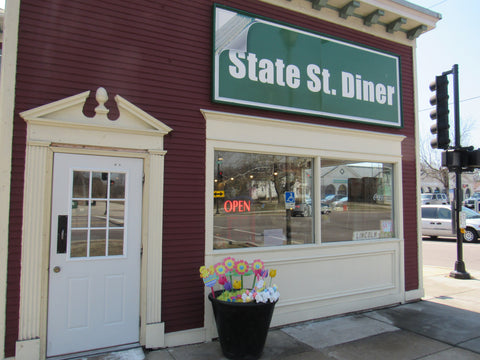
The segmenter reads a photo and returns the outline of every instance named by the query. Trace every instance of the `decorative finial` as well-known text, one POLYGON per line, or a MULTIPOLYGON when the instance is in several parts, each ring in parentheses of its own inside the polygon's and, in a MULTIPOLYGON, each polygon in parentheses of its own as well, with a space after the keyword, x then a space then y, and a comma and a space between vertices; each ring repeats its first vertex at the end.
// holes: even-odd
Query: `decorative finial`
POLYGON ((105 88, 101 87, 99 87, 96 92, 96 101, 97 101, 99 105, 95 108, 95 113, 98 115, 107 115, 109 111, 104 105, 105 103, 108 99, 108 94, 105 88))

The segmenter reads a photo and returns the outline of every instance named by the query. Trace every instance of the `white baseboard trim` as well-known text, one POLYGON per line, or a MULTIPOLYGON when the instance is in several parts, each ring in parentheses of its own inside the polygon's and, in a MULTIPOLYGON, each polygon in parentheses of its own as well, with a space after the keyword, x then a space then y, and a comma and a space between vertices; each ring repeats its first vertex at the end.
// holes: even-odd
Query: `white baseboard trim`
POLYGON ((165 347, 171 347, 189 344, 202 343, 206 341, 206 328, 198 328, 194 329, 176 332, 170 333, 165 333, 165 347))
POLYGON ((405 294, 405 302, 410 302, 418 300, 422 300, 421 299, 425 294, 423 288, 414 290, 406 291, 405 294))
POLYGON ((146 348, 161 348, 165 347, 165 324, 163 322, 159 323, 147 324, 146 327, 145 339, 146 343, 145 344, 146 348))
POLYGON ((15 360, 40 360, 40 339, 34 339, 30 340, 16 341, 15 360))

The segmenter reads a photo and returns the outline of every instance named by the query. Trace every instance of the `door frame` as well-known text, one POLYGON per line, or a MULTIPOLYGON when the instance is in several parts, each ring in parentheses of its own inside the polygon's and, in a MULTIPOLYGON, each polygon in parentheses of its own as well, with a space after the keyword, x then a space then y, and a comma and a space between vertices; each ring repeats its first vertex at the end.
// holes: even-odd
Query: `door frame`
MULTIPOLYGON (((63 356, 73 353, 92 353, 95 349, 135 347, 139 345, 141 232, 143 159, 55 153, 53 170, 49 289, 47 332, 47 357, 63 356), (105 239, 102 248, 94 247, 104 253, 72 255, 73 239, 73 227, 89 228, 91 235, 101 227, 105 239), (113 238, 122 241, 121 251, 110 254, 110 241, 106 249, 109 230, 121 231, 121 236, 113 238), (70 240, 63 249, 59 249, 58 236, 61 215, 67 217, 66 238, 70 240), (75 192, 76 174, 84 180, 88 179, 84 185, 87 192, 75 192), (71 297, 66 290, 75 282, 85 287, 86 292, 70 288, 77 294, 71 297), (119 187, 111 188, 103 174, 117 180, 119 187), (76 198, 87 198, 87 204, 78 200, 79 211, 75 211, 72 202, 76 198), (85 223, 78 221, 85 214, 86 209, 91 220, 85 223), (109 218, 124 219, 123 223, 110 223, 109 218), (123 195, 115 196, 120 188, 123 183, 123 195), (73 314, 74 326, 70 321, 73 314), (80 313, 87 317, 75 316, 80 313), (116 178, 121 173, 124 178, 116 178)), ((83 235, 85 252, 93 242, 83 235)))
POLYGON ((83 115, 83 106, 92 92, 88 91, 20 113, 27 124, 27 136, 23 214, 22 253, 22 264, 20 284, 19 334, 16 345, 16 359, 45 359, 46 353, 50 234, 50 223, 53 169, 53 154, 57 152, 76 154, 139 158, 144 160, 144 175, 142 215, 142 243, 140 301, 140 343, 148 348, 163 347, 165 340, 164 324, 161 317, 163 206, 164 158, 163 139, 172 129, 118 95, 114 96, 121 116, 113 121, 108 118, 108 110, 104 105, 108 98, 106 90, 100 87, 94 96, 98 104, 93 118, 83 115))

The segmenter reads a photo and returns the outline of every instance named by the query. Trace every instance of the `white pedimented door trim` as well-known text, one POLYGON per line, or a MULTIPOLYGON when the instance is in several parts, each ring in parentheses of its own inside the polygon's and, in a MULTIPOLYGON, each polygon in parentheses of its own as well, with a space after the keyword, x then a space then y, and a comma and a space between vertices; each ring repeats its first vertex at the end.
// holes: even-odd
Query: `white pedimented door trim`
POLYGON ((140 315, 140 343, 149 347, 160 347, 164 345, 164 326, 161 315, 161 295, 163 191, 164 158, 163 139, 172 129, 125 99, 118 95, 114 97, 121 115, 115 120, 108 119, 108 109, 104 106, 109 96, 104 88, 99 88, 96 93, 97 106, 93 118, 83 115, 83 107, 91 92, 88 91, 20 113, 27 124, 27 146, 26 151, 23 217, 20 319, 16 353, 16 359, 45 359, 46 353, 49 255, 51 194, 53 156, 55 152, 78 154, 140 158, 144 160, 144 175, 142 217, 142 240, 143 256, 141 262, 140 315))

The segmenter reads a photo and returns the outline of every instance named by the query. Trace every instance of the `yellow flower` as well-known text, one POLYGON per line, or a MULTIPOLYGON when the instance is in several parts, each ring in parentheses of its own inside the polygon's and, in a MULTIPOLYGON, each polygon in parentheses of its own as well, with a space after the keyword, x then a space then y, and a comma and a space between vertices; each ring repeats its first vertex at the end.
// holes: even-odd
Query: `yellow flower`
POLYGON ((273 270, 270 270, 269 274, 271 278, 274 278, 276 275, 276 269, 271 269, 273 270))

